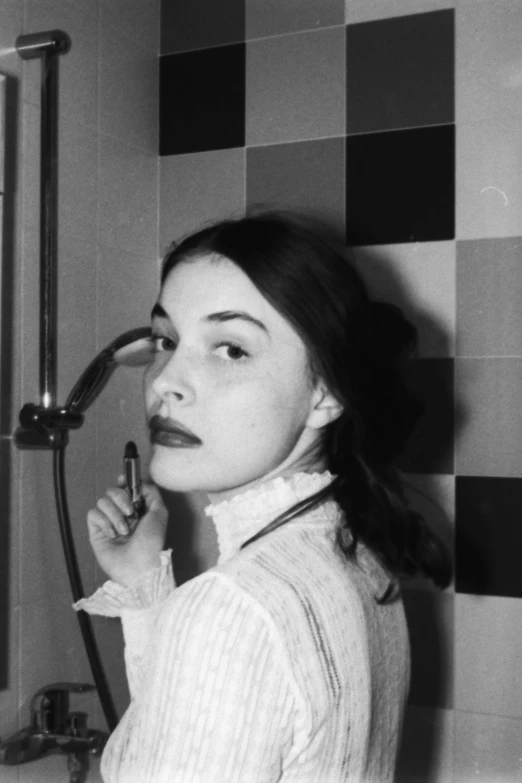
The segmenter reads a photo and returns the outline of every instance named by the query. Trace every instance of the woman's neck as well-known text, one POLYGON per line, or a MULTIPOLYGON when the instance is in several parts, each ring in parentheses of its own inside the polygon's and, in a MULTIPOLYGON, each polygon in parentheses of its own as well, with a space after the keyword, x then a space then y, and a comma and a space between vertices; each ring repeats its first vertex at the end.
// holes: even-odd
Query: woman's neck
POLYGON ((209 499, 212 504, 216 504, 252 489, 268 481, 277 477, 288 478, 297 473, 304 472, 309 473, 322 472, 328 469, 325 458, 316 454, 305 453, 290 463, 284 462, 276 468, 261 476, 253 480, 242 485, 220 491, 207 493, 209 499))

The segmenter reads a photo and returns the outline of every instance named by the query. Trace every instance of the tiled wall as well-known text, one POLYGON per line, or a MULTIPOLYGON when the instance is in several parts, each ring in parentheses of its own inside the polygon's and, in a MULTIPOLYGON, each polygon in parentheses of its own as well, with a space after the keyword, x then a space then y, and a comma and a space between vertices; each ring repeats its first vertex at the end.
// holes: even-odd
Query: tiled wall
MULTIPOLYGON (((57 681, 92 682, 71 601, 54 506, 50 452, 19 452, 8 439, 23 403, 36 400, 38 388, 38 339, 39 95, 40 63, 36 60, 23 62, 13 48, 18 34, 60 28, 72 37, 72 51, 60 58, 59 219, 59 290, 58 401, 62 403, 81 372, 100 349, 126 329, 148 323, 150 308, 157 292, 158 160, 158 98, 159 0, 0 0, 0 72, 8 74, 11 99, 8 109, 10 178, 6 185, 6 200, 12 204, 11 218, 4 226, 4 235, 13 246, 13 253, 4 258, 2 316, 2 543, 8 540, 9 548, 0 555, 3 588, 0 617, 0 734, 2 739, 29 722, 29 699, 40 686, 57 681), (9 319, 4 308, 10 302, 9 319)), ((125 440, 133 438, 144 451, 147 445, 141 399, 141 374, 132 369, 118 369, 95 406, 88 411, 84 427, 72 435, 67 457, 69 503, 85 589, 89 591, 104 578, 96 570, 86 535, 85 513, 120 471, 125 440)), ((127 700, 119 622, 97 621, 97 638, 120 714, 127 700)), ((18 767, 0 767, 1 783, 58 783, 69 780, 65 757, 56 756, 18 767)), ((72 706, 88 709, 92 727, 105 727, 96 698, 82 703, 77 697, 72 706)), ((95 761, 89 780, 98 780, 95 761)))
MULTIPOLYGON (((456 552, 456 584, 441 594, 418 580, 405 589, 413 652, 412 686, 397 780, 435 783, 504 782, 522 780, 522 583, 520 566, 522 489, 522 58, 520 44, 522 7, 518 0, 360 0, 230 0, 225 4, 204 0, 163 0, 161 45, 160 200, 160 251, 172 240, 208 221, 260 202, 302 208, 331 219, 342 231, 374 293, 402 304, 420 328, 421 354, 410 380, 429 403, 428 412, 401 463, 411 485, 410 495, 456 552)), ((195 542, 201 568, 214 562, 216 549, 202 522, 196 522, 195 542)))

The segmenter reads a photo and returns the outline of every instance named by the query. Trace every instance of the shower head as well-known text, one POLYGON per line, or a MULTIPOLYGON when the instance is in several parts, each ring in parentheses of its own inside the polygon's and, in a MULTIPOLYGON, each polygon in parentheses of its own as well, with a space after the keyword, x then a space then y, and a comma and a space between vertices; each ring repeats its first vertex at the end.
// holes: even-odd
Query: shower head
POLYGON ((84 371, 70 393, 64 406, 48 408, 30 403, 25 404, 20 412, 19 419, 21 426, 14 434, 14 441, 19 448, 56 448, 67 442, 67 431, 82 427, 85 411, 94 401, 108 380, 117 365, 132 366, 144 366, 151 361, 153 354, 153 346, 150 327, 139 327, 124 333, 114 340, 96 356, 84 371))
POLYGON ((82 413, 89 407, 101 390, 117 365, 130 366, 144 366, 150 362, 152 356, 151 327, 138 327, 122 334, 116 338, 104 349, 97 355, 84 371, 68 396, 65 406, 67 409, 82 413))
POLYGON ((18 52, 22 59, 34 59, 46 54, 63 54, 69 51, 71 44, 69 36, 64 32, 60 30, 52 30, 50 31, 21 35, 17 37, 15 44, 18 52))

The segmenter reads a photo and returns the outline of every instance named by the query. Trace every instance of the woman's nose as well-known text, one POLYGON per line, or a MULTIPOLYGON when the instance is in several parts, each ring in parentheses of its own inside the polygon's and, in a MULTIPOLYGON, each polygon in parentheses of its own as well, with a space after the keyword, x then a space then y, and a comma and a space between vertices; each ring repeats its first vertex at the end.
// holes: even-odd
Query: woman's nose
POLYGON ((194 398, 194 388, 190 378, 190 372, 187 361, 185 361, 177 350, 176 353, 163 360, 163 364, 155 369, 153 364, 151 371, 151 378, 148 384, 152 390, 159 398, 166 399, 170 398, 174 399, 178 402, 191 402, 194 398))

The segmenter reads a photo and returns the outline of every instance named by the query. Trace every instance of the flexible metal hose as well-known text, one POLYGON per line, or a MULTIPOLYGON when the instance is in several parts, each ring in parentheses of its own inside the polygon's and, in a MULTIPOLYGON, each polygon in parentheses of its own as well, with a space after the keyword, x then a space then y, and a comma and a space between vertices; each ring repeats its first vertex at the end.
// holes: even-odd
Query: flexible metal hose
MULTIPOLYGON (((73 598, 75 603, 84 597, 84 593, 73 539, 67 501, 65 478, 65 443, 53 450, 53 474, 56 506, 63 549, 73 598)), ((118 722, 118 717, 101 661, 91 622, 88 614, 80 610, 77 615, 84 644, 95 684, 110 733, 115 729, 118 722)))

